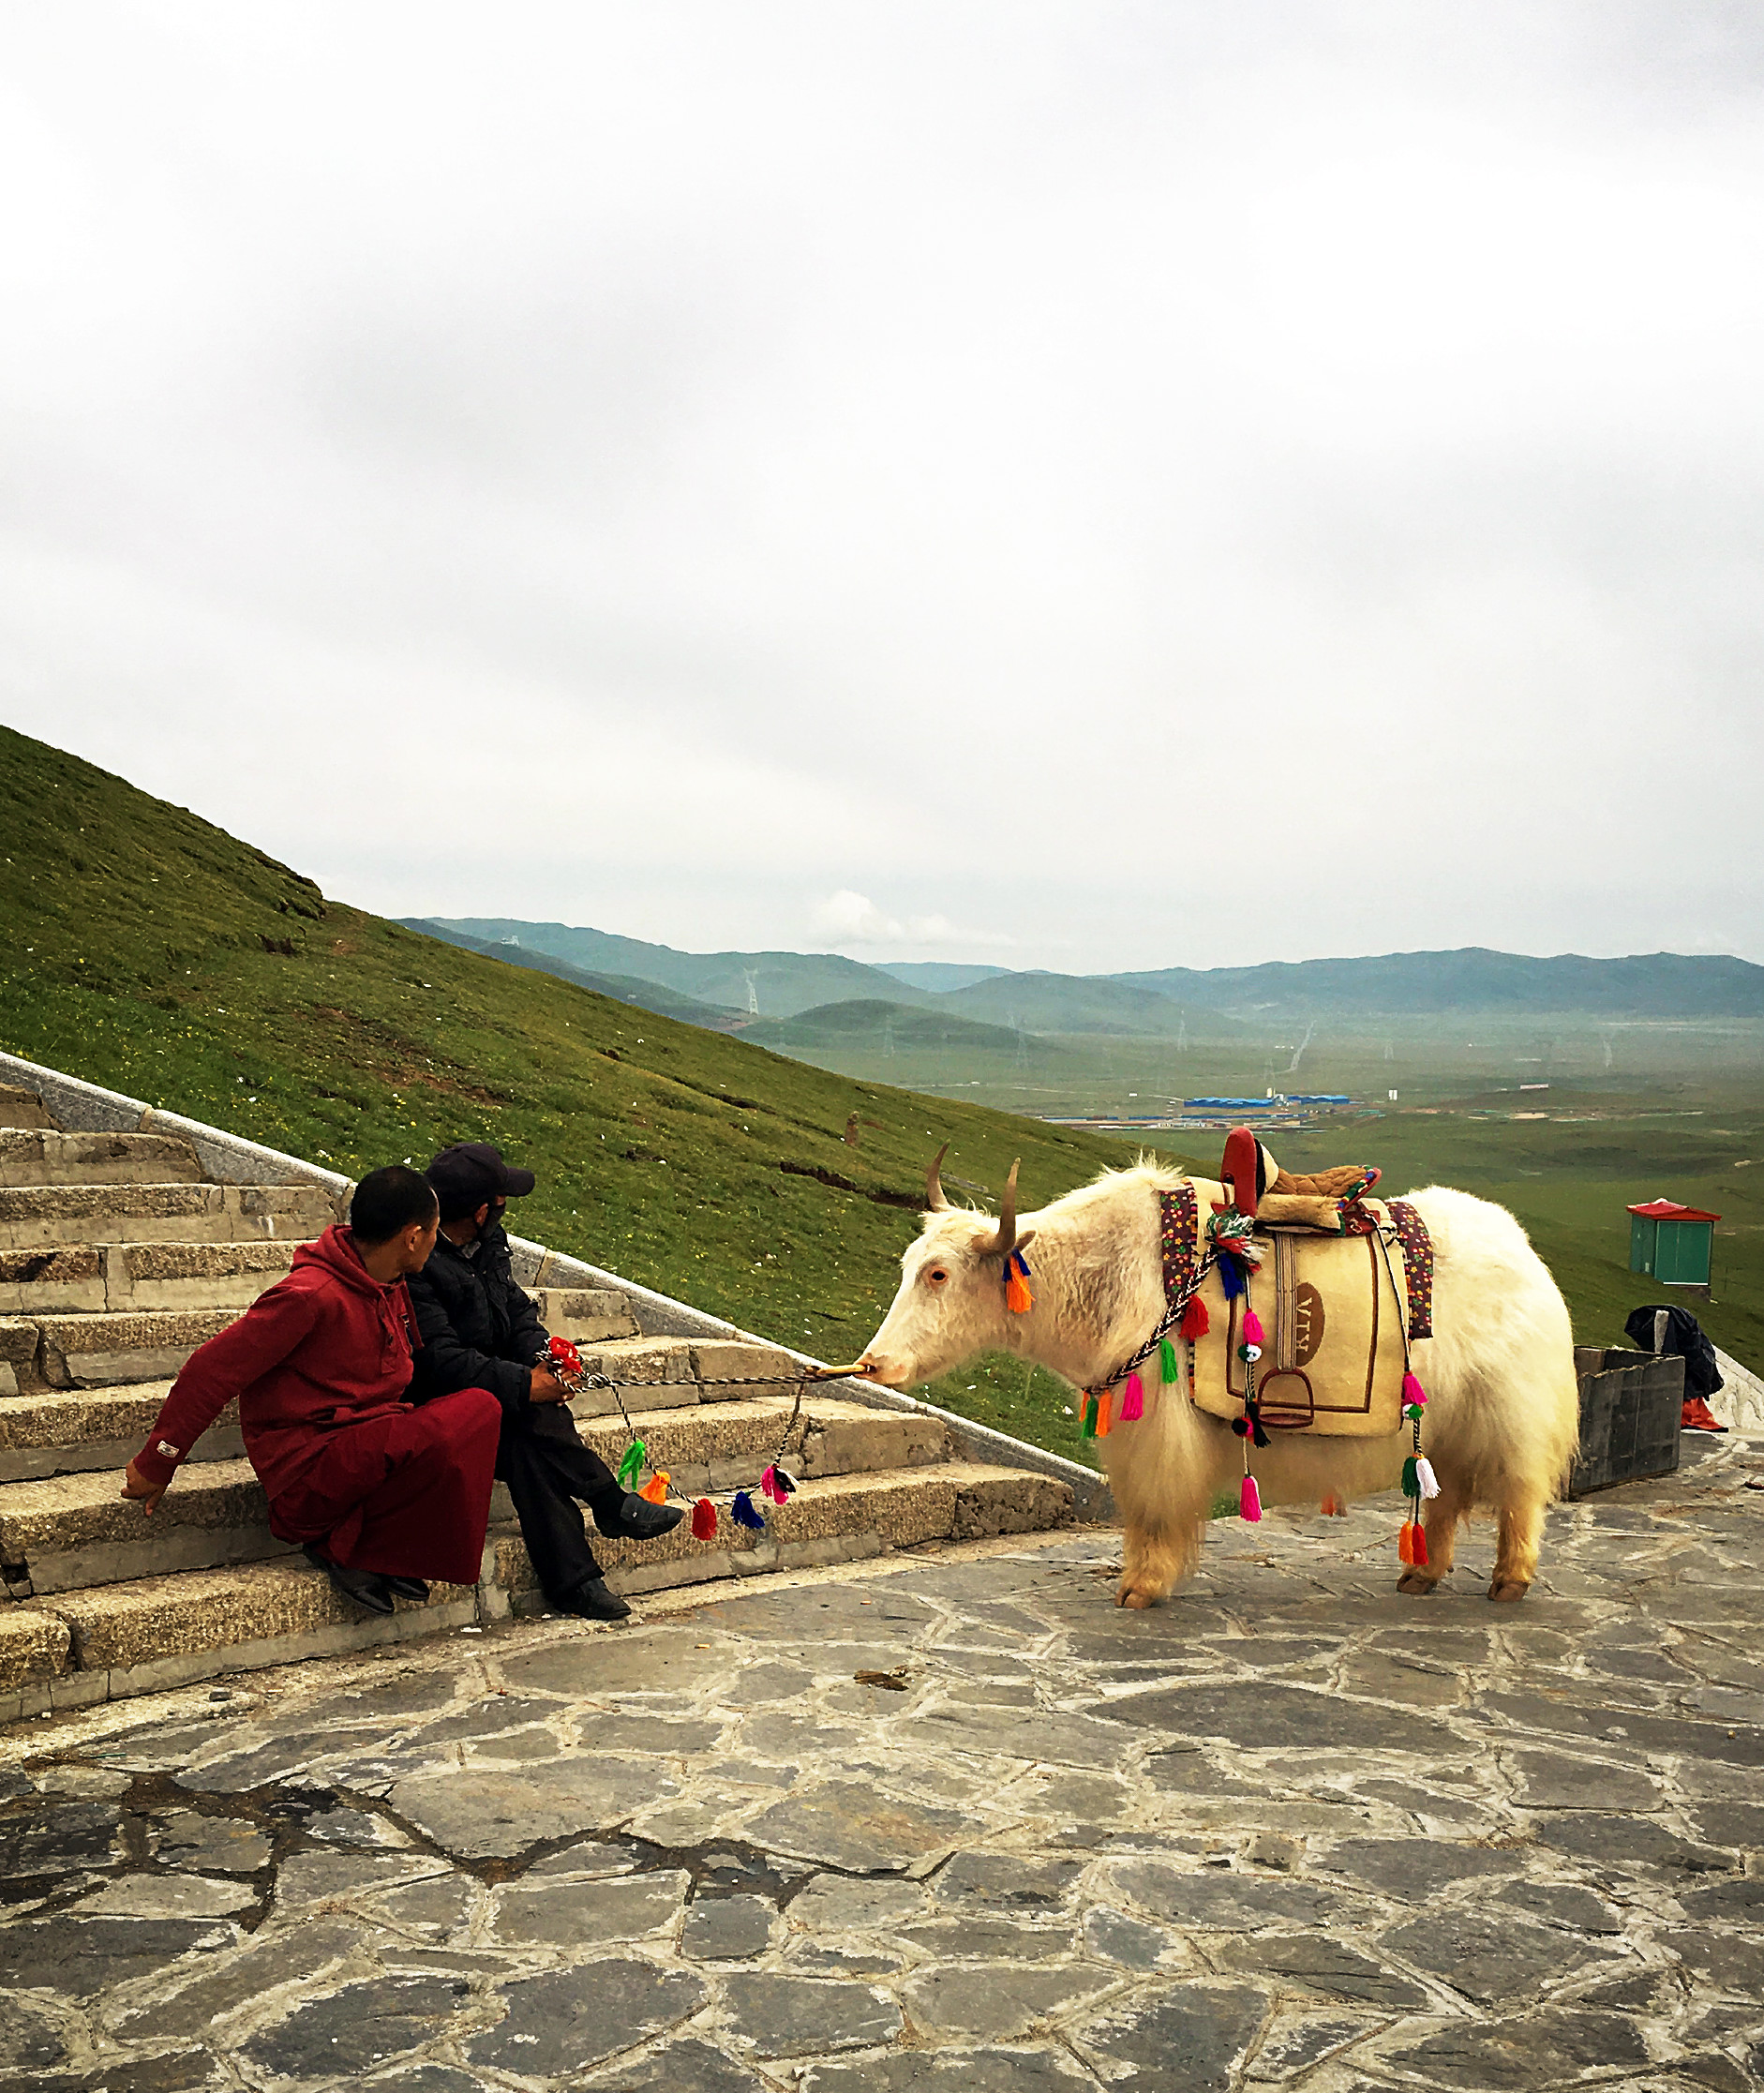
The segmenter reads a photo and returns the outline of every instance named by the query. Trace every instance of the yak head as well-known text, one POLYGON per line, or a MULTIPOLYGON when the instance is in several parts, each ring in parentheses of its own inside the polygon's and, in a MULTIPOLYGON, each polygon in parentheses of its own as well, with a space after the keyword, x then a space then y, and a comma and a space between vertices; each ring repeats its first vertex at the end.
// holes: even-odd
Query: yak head
POLYGON ((885 1385, 901 1389, 937 1377, 983 1349, 1006 1347, 1010 1336, 1006 1296, 1007 1260, 1033 1238, 1034 1230, 1018 1233, 1016 1218, 1017 1164, 1012 1165, 997 1221, 977 1211, 950 1207, 938 1180, 947 1144, 927 1171, 927 1211, 920 1236, 903 1255, 903 1281, 885 1319, 858 1363, 860 1369, 885 1385))

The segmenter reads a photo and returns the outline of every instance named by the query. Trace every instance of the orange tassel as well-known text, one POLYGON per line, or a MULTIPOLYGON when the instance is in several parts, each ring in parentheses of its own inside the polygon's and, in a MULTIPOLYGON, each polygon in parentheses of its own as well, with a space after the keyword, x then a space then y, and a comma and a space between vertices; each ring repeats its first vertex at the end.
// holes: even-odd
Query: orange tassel
POLYGON ((1111 1429, 1111 1391, 1105 1390, 1099 1395, 1096 1437, 1107 1437, 1111 1429))
POLYGON ((669 1475, 667 1471, 658 1471, 638 1493, 644 1500, 656 1504, 665 1504, 667 1501, 669 1475))
POLYGON ((1026 1312, 1033 1307, 1033 1295, 1025 1279, 1013 1267, 1007 1281, 1006 1290, 1006 1301, 1009 1311, 1019 1314, 1026 1312))
POLYGON ((1412 1566, 1414 1561, 1413 1541, 1415 1531, 1414 1522, 1404 1520, 1400 1531, 1398 1551, 1400 1563, 1412 1566))

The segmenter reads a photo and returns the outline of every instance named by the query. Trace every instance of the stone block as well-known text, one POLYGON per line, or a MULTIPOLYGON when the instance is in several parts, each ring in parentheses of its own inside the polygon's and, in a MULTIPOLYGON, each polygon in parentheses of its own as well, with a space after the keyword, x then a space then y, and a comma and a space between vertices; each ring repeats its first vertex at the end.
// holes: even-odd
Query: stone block
POLYGON ((692 1370, 703 1384, 706 1400, 750 1399, 764 1396, 794 1396, 796 1382, 801 1370, 788 1353, 776 1347, 736 1340, 701 1339, 691 1344, 692 1370))
POLYGON ((82 1246, 27 1250, 0 1249, 0 1314, 28 1317, 48 1313, 102 1310, 107 1305, 102 1252, 94 1247, 82 1246))
POLYGON ((964 1476, 958 1488, 952 1532, 956 1539, 969 1539, 1007 1533, 1045 1531, 1070 1524, 1074 1519, 1073 1492, 1069 1486, 1047 1475, 1023 1471, 968 1469, 956 1471, 964 1476))
POLYGON ((634 1337, 578 1346, 584 1369, 590 1373, 604 1375, 625 1386, 693 1381, 694 1371, 690 1347, 677 1339, 634 1337))
POLYGON ((10 1084, 0 1084, 0 1128, 41 1129, 56 1129, 56 1122, 37 1092, 10 1084))
POLYGON ((178 1476, 151 1517, 135 1502, 122 1498, 113 1473, 98 1472, 11 1485, 0 1495, 0 1553, 7 1562, 26 1562, 37 1592, 65 1592, 176 1570, 210 1567, 283 1553, 287 1547, 268 1532, 266 1501, 249 1463, 242 1461, 203 1464, 178 1476))
POLYGON ((78 1185, 165 1184, 200 1181, 205 1175, 189 1142, 165 1135, 131 1133, 65 1132, 44 1129, 0 1129, 0 1184, 9 1187, 78 1185))
POLYGON ((951 1453, 949 1434, 937 1418, 910 1413, 891 1413, 851 1405, 827 1406, 817 1402, 803 1435, 796 1473, 813 1477, 893 1468, 906 1468, 948 1461, 951 1453))
MULTIPOLYGON (((56 1475, 122 1469, 144 1443, 172 1383, 162 1380, 110 1389, 28 1394, 0 1405, 0 1483, 40 1479, 56 1475)), ((236 1404, 231 1404, 192 1450, 191 1460, 202 1463, 244 1458, 236 1404)))
POLYGON ((42 1378, 49 1386, 62 1388, 103 1386, 174 1376, 192 1351, 236 1319, 234 1308, 215 1308, 141 1313, 111 1313, 37 1318, 42 1378))
POLYGON ((541 1322, 551 1335, 565 1337, 579 1345, 635 1338, 638 1327, 622 1295, 605 1290, 544 1288, 535 1292, 541 1322))
POLYGON ((22 1606, 9 1605, 0 1611, 0 1694, 12 1694, 27 1683, 61 1677, 71 1668, 71 1639, 67 1624, 53 1614, 22 1606))

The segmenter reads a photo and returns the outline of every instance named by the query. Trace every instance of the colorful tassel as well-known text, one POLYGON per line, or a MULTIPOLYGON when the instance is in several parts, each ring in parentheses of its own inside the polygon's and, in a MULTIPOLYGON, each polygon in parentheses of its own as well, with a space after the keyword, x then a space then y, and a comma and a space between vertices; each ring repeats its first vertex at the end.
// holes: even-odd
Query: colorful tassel
POLYGON ((1090 1439, 1097 1437, 1097 1397, 1092 1391, 1085 1391, 1082 1406, 1081 1431, 1082 1438, 1090 1439))
POLYGON ((692 1532, 695 1539, 704 1541, 715 1539, 717 1532, 717 1513, 713 1503, 709 1498, 700 1498, 694 1505, 691 1520, 692 1532))
POLYGON ((1404 1374, 1401 1390, 1401 1398, 1404 1406, 1424 1407, 1428 1400, 1427 1393, 1413 1371, 1404 1374))
POLYGON ((748 1530, 763 1531, 765 1524, 764 1517, 755 1507, 748 1491, 740 1491, 735 1494, 731 1508, 731 1515, 736 1524, 748 1530))
POLYGON ((1098 1398, 1098 1412, 1095 1436, 1099 1438, 1108 1436, 1112 1428, 1111 1410, 1111 1392, 1105 1389, 1099 1392, 1098 1398))
POLYGON ((1248 1308, 1245 1314, 1242 1326, 1244 1344, 1261 1347, 1265 1343, 1265 1335, 1261 1320, 1253 1308, 1248 1308))
POLYGON ((1227 1252, 1218 1257, 1217 1267, 1224 1294, 1228 1301, 1247 1294, 1247 1282, 1243 1269, 1235 1258, 1227 1252))
POLYGON ((632 1489, 644 1464, 647 1451, 645 1443, 641 1440, 634 1440, 623 1456, 618 1473, 618 1479, 623 1488, 632 1489))
POLYGON ((1135 1371, 1129 1374, 1125 1384, 1120 1413, 1122 1422, 1136 1421, 1142 1418, 1144 1413, 1144 1389, 1140 1374, 1135 1371))
POLYGON ((1430 1500, 1440 1496, 1440 1486, 1428 1460, 1423 1457, 1415 1462, 1418 1489, 1423 1500, 1430 1500))
POLYGON ((658 1505, 665 1503, 667 1500, 669 1477, 668 1471, 657 1471, 638 1494, 646 1501, 658 1505))
POLYGON ((1414 1567, 1428 1567, 1429 1560, 1424 1527, 1418 1522, 1414 1522, 1412 1539, 1412 1560, 1414 1567))
POLYGON ((1240 1515, 1243 1519, 1253 1523, 1261 1520, 1263 1514, 1258 1487, 1254 1476, 1247 1473, 1243 1478, 1240 1494, 1240 1515))
POLYGON ((1414 1561, 1414 1537, 1418 1530, 1413 1522, 1405 1519, 1400 1530, 1398 1546, 1399 1562, 1406 1566, 1413 1565, 1414 1561))
POLYGON ((1207 1334, 1209 1327, 1209 1317, 1205 1305, 1197 1293, 1190 1298, 1184 1311, 1178 1332, 1186 1339, 1192 1341, 1207 1334))
POLYGON ((1402 1470, 1400 1487, 1402 1494, 1408 1498, 1415 1498, 1419 1493, 1416 1458, 1413 1456, 1405 1459, 1402 1470))
POLYGON ((1174 1346, 1166 1337, 1160 1343, 1160 1378, 1165 1384, 1175 1383, 1179 1375, 1179 1367, 1174 1346))
POLYGON ((551 1356, 566 1372, 578 1375, 582 1370, 580 1356, 575 1344, 562 1337, 552 1337, 548 1348, 551 1356))
POLYGON ((784 1504, 789 1497, 796 1493, 800 1486, 796 1478, 782 1467, 775 1467, 772 1472, 772 1493, 775 1503, 784 1504))
POLYGON ((1014 1251, 1006 1259, 1006 1302, 1009 1312, 1021 1314, 1028 1311, 1034 1305, 1033 1294, 1027 1283, 1028 1266, 1022 1253, 1014 1251))

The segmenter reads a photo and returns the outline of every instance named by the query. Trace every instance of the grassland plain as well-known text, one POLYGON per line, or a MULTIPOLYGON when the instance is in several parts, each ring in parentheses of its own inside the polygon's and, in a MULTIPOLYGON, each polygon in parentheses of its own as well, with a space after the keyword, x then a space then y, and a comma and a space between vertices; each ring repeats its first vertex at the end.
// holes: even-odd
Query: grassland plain
MULTIPOLYGON (((517 1213, 520 1231, 829 1358, 854 1356, 892 1294, 897 1259, 916 1229, 926 1160, 948 1140, 947 1182, 990 1199, 1019 1155, 1028 1201, 1055 1196, 1120 1157, 1119 1143, 842 1077, 425 936, 322 896, 312 883, 225 832, 73 756, 0 727, 0 800, 9 811, 0 859, 0 1042, 11 1051, 351 1174, 466 1139, 488 1139, 537 1167, 541 1184, 517 1213), (843 1140, 855 1112, 860 1147, 843 1140)), ((1009 1360, 991 1360, 931 1389, 932 1399, 1057 1450, 1084 1453, 1061 1384, 1009 1360)))

